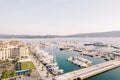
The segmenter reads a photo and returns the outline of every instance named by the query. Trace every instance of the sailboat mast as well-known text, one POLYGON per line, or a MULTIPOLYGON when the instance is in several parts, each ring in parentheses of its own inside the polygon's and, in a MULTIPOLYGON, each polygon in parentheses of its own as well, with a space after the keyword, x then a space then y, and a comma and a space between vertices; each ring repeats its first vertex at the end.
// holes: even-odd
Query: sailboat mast
POLYGON ((53 63, 56 63, 56 56, 54 52, 53 53, 53 48, 52 46, 52 51, 53 59, 53 63))

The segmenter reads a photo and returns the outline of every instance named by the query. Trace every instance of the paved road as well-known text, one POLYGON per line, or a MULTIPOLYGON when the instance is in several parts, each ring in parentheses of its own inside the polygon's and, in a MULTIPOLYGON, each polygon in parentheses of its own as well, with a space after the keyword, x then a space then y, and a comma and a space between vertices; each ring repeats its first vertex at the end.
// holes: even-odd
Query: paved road
MULTIPOLYGON (((45 66, 41 63, 40 63, 37 61, 31 56, 30 57, 31 61, 33 62, 42 80, 43 80, 47 78, 47 70, 45 66), (42 69, 43 66, 43 71, 42 69)), ((50 73, 49 76, 51 76, 50 73)))
MULTIPOLYGON (((90 67, 78 70, 71 72, 61 75, 54 77, 58 80, 68 80, 70 78, 75 78, 79 77, 83 79, 85 79, 89 77, 93 76, 100 73, 107 71, 120 66, 120 61, 118 60, 111 60, 113 61, 109 61, 95 65, 90 67)), ((47 80, 52 80, 52 78, 47 78, 49 79, 44 79, 47 80)))

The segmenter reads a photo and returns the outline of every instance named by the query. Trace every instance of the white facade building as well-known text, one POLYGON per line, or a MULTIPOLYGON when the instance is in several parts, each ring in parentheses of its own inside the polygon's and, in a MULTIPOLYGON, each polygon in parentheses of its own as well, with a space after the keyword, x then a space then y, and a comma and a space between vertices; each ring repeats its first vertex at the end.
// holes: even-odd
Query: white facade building
POLYGON ((24 58, 28 58, 29 54, 29 50, 26 44, 25 44, 20 41, 11 41, 7 42, 0 42, 0 60, 4 60, 12 58, 17 58, 21 59, 24 58))

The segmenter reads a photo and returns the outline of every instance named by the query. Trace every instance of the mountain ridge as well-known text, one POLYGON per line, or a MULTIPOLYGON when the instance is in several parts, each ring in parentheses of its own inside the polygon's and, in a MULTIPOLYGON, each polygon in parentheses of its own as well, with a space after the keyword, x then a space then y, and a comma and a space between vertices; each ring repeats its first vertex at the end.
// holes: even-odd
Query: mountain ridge
POLYGON ((107 32, 99 32, 89 33, 85 33, 72 35, 68 35, 67 37, 120 37, 120 31, 109 31, 107 32))
POLYGON ((120 31, 110 31, 108 32, 99 32, 89 33, 85 33, 70 35, 63 36, 57 35, 42 35, 44 36, 40 35, 14 35, 4 34, 0 34, 0 38, 59 38, 57 37, 62 38, 68 38, 68 37, 72 38, 85 37, 120 37, 120 31))

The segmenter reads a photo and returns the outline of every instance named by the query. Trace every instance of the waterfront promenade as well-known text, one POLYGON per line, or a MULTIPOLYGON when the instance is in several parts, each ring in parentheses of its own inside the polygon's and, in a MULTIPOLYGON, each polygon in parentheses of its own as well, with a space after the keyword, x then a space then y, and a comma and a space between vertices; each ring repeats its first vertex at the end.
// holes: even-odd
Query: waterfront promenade
MULTIPOLYGON (((31 56, 29 56, 31 60, 34 64, 40 76, 40 80, 42 79, 43 80, 47 78, 47 72, 48 72, 45 66, 41 63, 40 63, 33 58, 33 56, 29 55, 31 56), (43 70, 42 68, 43 66, 43 70)), ((51 76, 51 74, 48 75, 51 76)))
MULTIPOLYGON (((54 77, 58 80, 67 80, 71 78, 78 78, 78 76, 81 80, 84 79, 91 77, 104 72, 107 71, 111 70, 112 69, 116 68, 120 66, 120 61, 118 60, 113 60, 109 61, 95 65, 90 67, 78 70, 71 72, 61 75, 54 77)), ((47 80, 52 80, 52 78, 48 78, 50 79, 44 79, 47 80)))

